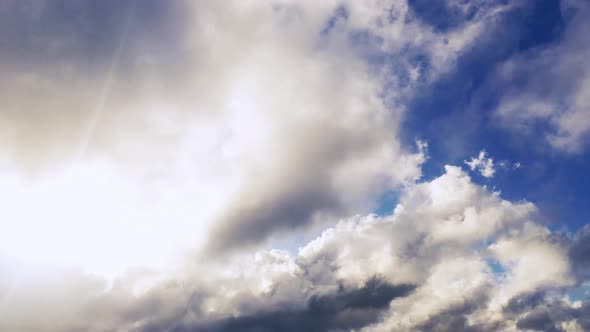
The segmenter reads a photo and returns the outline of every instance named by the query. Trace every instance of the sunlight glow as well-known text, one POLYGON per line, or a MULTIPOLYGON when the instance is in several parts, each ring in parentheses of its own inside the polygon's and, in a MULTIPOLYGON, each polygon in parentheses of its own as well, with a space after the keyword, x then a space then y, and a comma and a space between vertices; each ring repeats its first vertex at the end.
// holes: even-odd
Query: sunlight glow
POLYGON ((4 204, 0 217, 0 252, 28 264, 73 265, 103 276, 117 276, 132 267, 165 267, 192 250, 198 250, 206 238, 209 227, 244 187, 249 166, 263 164, 272 141, 268 139, 270 126, 260 105, 261 95, 253 89, 253 82, 238 79, 228 92, 227 105, 215 115, 199 119, 183 129, 180 138, 168 147, 165 153, 151 151, 147 152, 155 162, 143 162, 129 166, 112 159, 92 159, 85 157, 73 161, 68 165, 54 165, 54 170, 35 177, 28 177, 15 170, 0 169, 0 199, 4 204))
POLYGON ((115 276, 134 266, 163 266, 184 249, 197 246, 202 239, 207 221, 211 219, 226 195, 219 187, 216 192, 214 185, 203 182, 203 187, 196 188, 175 187, 173 182, 158 184, 143 184, 134 181, 132 177, 103 162, 79 163, 61 171, 36 180, 26 180, 14 175, 0 177, 0 198, 4 204, 0 226, 3 230, 0 236, 0 253, 4 253, 30 264, 51 264, 80 266, 91 272, 107 276, 115 276))

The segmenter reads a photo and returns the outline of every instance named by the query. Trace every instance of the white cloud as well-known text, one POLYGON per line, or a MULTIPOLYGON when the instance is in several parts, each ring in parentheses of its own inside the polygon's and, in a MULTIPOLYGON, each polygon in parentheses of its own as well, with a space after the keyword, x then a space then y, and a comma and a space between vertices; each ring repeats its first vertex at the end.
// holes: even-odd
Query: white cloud
MULTIPOLYGON (((84 132, 104 85, 103 73, 72 64, 74 72, 53 73, 39 63, 39 71, 27 74, 11 68, 3 79, 3 108, 10 110, 1 114, 3 131, 15 134, 0 137, 3 150, 2 178, 11 184, 0 189, 12 209, 0 211, 2 248, 25 259, 47 257, 44 261, 81 264, 100 273, 119 273, 129 266, 166 262, 171 255, 190 248, 208 247, 216 249, 259 243, 270 234, 307 225, 319 214, 347 215, 353 211, 369 211, 379 194, 418 179, 424 154, 400 146, 397 129, 404 109, 387 107, 383 95, 384 79, 373 76, 364 59, 356 53, 345 34, 352 28, 345 24, 319 46, 319 33, 340 3, 310 4, 235 1, 232 5, 213 2, 187 3, 185 27, 175 57, 187 60, 180 64, 136 63, 131 72, 115 71, 103 109, 92 133, 84 132), (88 134, 91 138, 83 158, 75 159, 88 134), (15 239, 30 238, 26 255, 15 239), (44 235, 34 241, 30 229, 38 229, 44 235), (109 253, 99 243, 110 242, 109 253), (35 139, 20 136, 34 133, 35 139), (54 239, 63 244, 55 247, 54 239)), ((135 51, 131 42, 120 54, 120 63, 134 62, 135 51)))
MULTIPOLYGON (((266 317, 281 310, 286 313, 301 312, 312 299, 362 287, 367 281, 376 276, 393 285, 415 284, 413 291, 400 294, 366 330, 416 330, 435 322, 435 317, 468 304, 470 309, 456 314, 467 317, 468 324, 474 328, 501 324, 503 332, 514 329, 521 316, 511 316, 505 309, 515 298, 533 292, 573 285, 566 248, 551 239, 551 231, 533 221, 537 216, 535 205, 525 202, 511 203, 477 185, 458 167, 447 166, 445 174, 429 182, 414 185, 405 189, 393 214, 385 217, 369 216, 344 219, 305 246, 295 255, 278 250, 262 251, 255 254, 243 252, 222 260, 197 262, 167 277, 168 281, 155 281, 146 290, 132 293, 150 275, 146 272, 119 279, 106 291, 100 283, 86 277, 75 279, 83 288, 78 291, 68 288, 68 292, 44 281, 32 294, 39 294, 46 288, 55 292, 52 303, 61 303, 58 307, 37 301, 28 311, 19 310, 18 303, 28 303, 25 293, 30 286, 12 289, 0 312, 19 313, 1 318, 2 328, 22 328, 22 322, 67 328, 77 326, 89 331, 105 329, 138 330, 200 327, 207 331, 233 317, 266 317), (497 261, 502 268, 502 272, 494 272, 489 261, 497 261), (44 310, 43 320, 36 320, 38 310, 44 310), (70 290, 77 296, 67 299, 70 290), (63 325, 55 325, 59 318, 63 325)), ((21 283, 32 282, 22 278, 21 283)))
POLYGON ((493 177, 495 173, 494 163, 492 158, 487 157, 487 153, 485 150, 481 150, 477 158, 472 157, 470 161, 464 161, 470 168, 473 171, 477 170, 483 176, 487 178, 493 177))

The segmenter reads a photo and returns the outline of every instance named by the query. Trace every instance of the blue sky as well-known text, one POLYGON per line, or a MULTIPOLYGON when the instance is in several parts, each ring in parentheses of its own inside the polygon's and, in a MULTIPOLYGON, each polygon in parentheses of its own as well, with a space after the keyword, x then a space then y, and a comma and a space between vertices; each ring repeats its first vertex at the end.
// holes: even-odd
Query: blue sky
POLYGON ((590 331, 590 181, 587 172, 590 166, 590 4, 583 0, 380 0, 140 1, 0 0, 0 215, 0 330, 15 331, 321 331, 590 331))
MULTIPOLYGON (((444 164, 461 164, 469 156, 477 155, 479 150, 484 149, 497 161, 519 162, 522 167, 516 170, 502 170, 491 180, 475 175, 474 181, 501 190, 503 197, 512 200, 529 200, 536 203, 550 219, 554 228, 575 231, 587 223, 590 210, 588 188, 590 184, 586 172, 590 166, 590 159, 585 151, 574 154, 563 153, 551 150, 539 135, 543 135, 542 131, 524 135, 510 132, 494 123, 493 113, 503 92, 501 88, 490 90, 493 72, 502 62, 520 54, 535 54, 552 45, 560 42, 571 18, 559 9, 559 1, 537 1, 510 11, 501 18, 503 25, 491 27, 491 33, 478 45, 460 55, 456 67, 422 91, 410 101, 408 115, 402 124, 404 140, 411 142, 417 138, 425 140, 429 143, 429 160, 424 166, 424 178, 429 179, 441 175, 444 164)), ((470 17, 456 17, 446 9, 444 3, 434 4, 423 1, 409 1, 417 17, 437 29, 444 30, 460 24, 470 17)))
MULTIPOLYGON (((508 131, 496 123, 493 114, 503 93, 502 87, 490 90, 494 70, 505 61, 520 54, 532 55, 560 42, 571 18, 571 13, 562 13, 559 8, 559 1, 538 1, 510 11, 503 16, 501 26, 493 26, 490 35, 478 45, 460 55, 456 67, 421 91, 409 101, 409 111, 402 125, 402 138, 410 145, 417 137, 429 143, 429 159, 423 167, 424 179, 431 179, 440 175, 445 164, 461 164, 483 148, 497 161, 503 161, 512 164, 518 162, 522 166, 515 170, 508 167, 499 171, 492 180, 476 175, 474 181, 501 191, 502 196, 510 200, 529 200, 538 205, 549 219, 552 228, 573 232, 588 223, 588 216, 590 212, 588 189, 589 183, 585 173, 590 166, 590 159, 585 151, 572 154, 552 150, 540 136, 547 125, 540 123, 536 132, 521 134, 508 131)), ((409 1, 417 17, 443 32, 451 26, 459 25, 470 17, 454 17, 452 13, 446 15, 444 3, 434 5, 421 1, 409 1)), ((396 203, 396 194, 392 193, 383 197, 381 206, 376 209, 377 213, 387 213, 396 203)), ((423 62, 423 69, 428 70, 428 62, 423 62)))

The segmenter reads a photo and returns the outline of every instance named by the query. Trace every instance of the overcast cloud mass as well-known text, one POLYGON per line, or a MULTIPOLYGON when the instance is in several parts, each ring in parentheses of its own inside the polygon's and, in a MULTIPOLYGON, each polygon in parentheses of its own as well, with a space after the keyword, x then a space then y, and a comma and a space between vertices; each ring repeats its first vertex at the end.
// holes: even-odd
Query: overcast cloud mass
POLYGON ((590 45, 587 41, 590 5, 584 1, 338 0, 318 1, 0 0, 0 331, 164 331, 177 332, 252 331, 590 331, 590 230, 587 171, 590 166, 590 45))

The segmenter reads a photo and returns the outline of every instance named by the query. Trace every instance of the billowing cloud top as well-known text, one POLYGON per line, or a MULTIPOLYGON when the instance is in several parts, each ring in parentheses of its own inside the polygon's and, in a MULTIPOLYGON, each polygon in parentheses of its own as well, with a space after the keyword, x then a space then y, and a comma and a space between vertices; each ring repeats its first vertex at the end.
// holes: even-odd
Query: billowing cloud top
MULTIPOLYGON (((508 4, 502 1, 448 1, 435 6, 418 1, 131 1, 0 1, 0 226, 0 330, 17 331, 486 331, 545 330, 583 331, 590 329, 589 306, 585 296, 589 278, 588 226, 573 234, 551 230, 545 214, 532 201, 503 199, 499 193, 477 183, 459 166, 446 165, 423 179, 432 143, 409 131, 417 103, 451 75, 467 54, 515 12, 529 10, 530 4, 508 4)), ((525 81, 499 98, 489 117, 499 129, 530 125, 530 119, 548 121, 547 146, 558 151, 583 153, 585 146, 583 78, 551 95, 536 85, 569 81, 569 65, 584 61, 575 56, 554 56, 577 49, 586 10, 584 4, 568 3, 576 12, 563 40, 529 62, 512 56, 491 71, 487 88, 523 69, 525 81), (545 62, 558 63, 543 84, 527 77, 545 62), (540 93, 545 112, 531 108, 540 93), (567 104, 553 104, 567 95, 567 104)), ((496 170, 492 159, 484 151, 464 163, 490 181, 496 170)))

